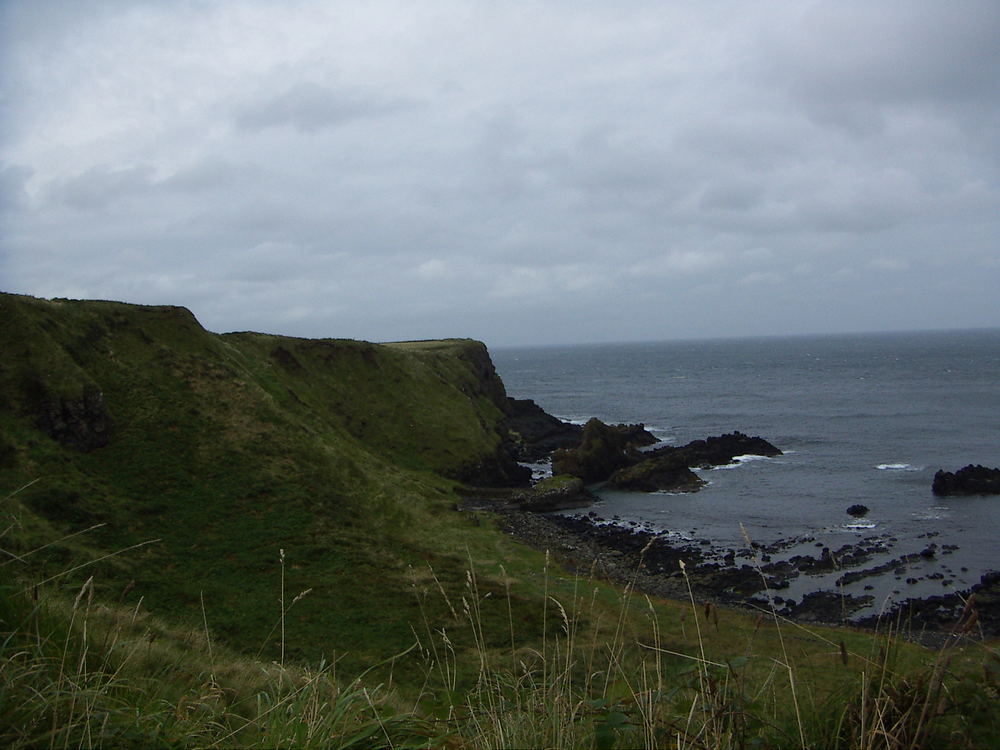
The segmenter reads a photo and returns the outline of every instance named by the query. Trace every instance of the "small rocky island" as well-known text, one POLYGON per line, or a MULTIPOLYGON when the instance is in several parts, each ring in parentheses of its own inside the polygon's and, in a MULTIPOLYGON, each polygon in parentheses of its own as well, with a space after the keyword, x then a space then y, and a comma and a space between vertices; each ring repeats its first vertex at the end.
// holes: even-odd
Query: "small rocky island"
POLYGON ((705 483, 691 470, 729 464, 738 456, 749 455, 777 456, 782 452, 763 438, 748 436, 738 432, 691 442, 682 446, 665 446, 644 451, 640 449, 658 442, 641 424, 609 426, 593 418, 584 426, 579 447, 556 450, 552 457, 553 473, 578 477, 589 483, 605 481, 616 489, 647 492, 696 492, 705 483))
POLYGON ((988 468, 981 465, 968 465, 955 472, 947 472, 941 469, 935 474, 932 485, 932 490, 935 495, 940 496, 971 495, 989 495, 1000 494, 1000 468, 988 468))

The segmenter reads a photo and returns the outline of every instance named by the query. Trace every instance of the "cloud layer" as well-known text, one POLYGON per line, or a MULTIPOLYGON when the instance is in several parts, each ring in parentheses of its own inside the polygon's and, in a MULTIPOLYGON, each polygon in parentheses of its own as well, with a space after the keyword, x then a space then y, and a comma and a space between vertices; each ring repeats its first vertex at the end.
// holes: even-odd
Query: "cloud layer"
POLYGON ((997 156, 1000 152, 1000 7, 994 2, 761 2, 740 11, 718 2, 271 2, 260 0, 154 2, 33 0, 1 6, 0 287, 41 296, 95 297, 188 305, 207 327, 382 340, 460 335, 502 344, 1000 325, 1000 191, 997 156))

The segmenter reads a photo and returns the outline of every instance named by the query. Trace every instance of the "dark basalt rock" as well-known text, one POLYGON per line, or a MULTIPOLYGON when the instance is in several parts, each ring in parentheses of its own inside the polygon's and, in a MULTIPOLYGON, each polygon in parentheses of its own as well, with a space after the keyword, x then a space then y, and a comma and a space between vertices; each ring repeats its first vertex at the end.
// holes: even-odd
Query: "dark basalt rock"
POLYGON ((518 458, 524 461, 538 461, 557 449, 574 448, 580 444, 583 431, 583 426, 562 421, 547 413, 531 399, 518 399, 508 398, 506 426, 513 438, 518 458))
POLYGON ((641 461, 633 466, 618 470, 609 478, 608 485, 622 490, 651 492, 658 491, 681 492, 695 492, 705 484, 679 457, 672 454, 641 461))
POLYGON ((788 615, 797 621, 835 623, 846 619, 854 612, 869 605, 874 601, 874 597, 870 595, 857 596, 835 592, 823 591, 816 591, 805 595, 800 603, 790 608, 788 615))
POLYGON ((106 446, 110 440, 114 425, 101 392, 95 388, 87 388, 81 396, 75 398, 62 396, 46 396, 40 403, 40 414, 36 423, 40 429, 63 445, 84 452, 88 452, 106 446))
POLYGON ((498 446, 493 458, 464 466, 452 477, 468 485, 487 487, 525 487, 530 485, 532 476, 531 469, 518 463, 513 454, 511 446, 505 443, 498 446))
POLYGON ((860 518, 865 516, 869 512, 869 508, 862 504, 854 504, 847 508, 846 513, 852 516, 860 518))
POLYGON ((988 468, 981 465, 969 465, 953 473, 940 470, 935 474, 932 485, 933 494, 940 496, 963 495, 985 495, 1000 494, 1000 468, 988 468))
POLYGON ((908 599, 896 605, 892 610, 877 617, 870 617, 857 621, 860 626, 877 627, 881 621, 899 620, 914 630, 925 628, 930 630, 949 631, 954 635, 981 632, 992 637, 1000 633, 1000 572, 988 572, 981 577, 980 582, 972 587, 971 594, 958 592, 915 599, 908 599))
POLYGON ((606 480, 616 471, 636 463, 643 458, 637 447, 654 444, 657 440, 641 425, 620 425, 610 426, 593 417, 584 427, 579 447, 572 449, 563 449, 555 451, 552 462, 554 474, 565 474, 581 478, 587 484, 606 480))
POLYGON ((704 440, 697 440, 680 447, 663 447, 650 452, 651 456, 677 455, 689 468, 704 468, 723 465, 731 463, 736 456, 745 455, 758 455, 770 457, 782 455, 780 450, 763 438, 755 436, 748 436, 738 431, 716 437, 710 437, 704 440))
POLYGON ((757 455, 772 456, 781 455, 781 451, 763 438, 747 436, 739 432, 694 441, 679 447, 668 446, 644 453, 634 452, 627 456, 629 464, 617 470, 609 479, 609 484, 619 489, 638 491, 696 491, 706 484, 690 469, 696 467, 708 467, 728 464, 738 455, 757 455))
POLYGON ((534 486, 531 490, 515 493, 512 498, 513 502, 522 510, 537 512, 545 512, 585 507, 589 506, 594 502, 595 498, 585 487, 582 479, 576 477, 559 476, 546 479, 534 486))

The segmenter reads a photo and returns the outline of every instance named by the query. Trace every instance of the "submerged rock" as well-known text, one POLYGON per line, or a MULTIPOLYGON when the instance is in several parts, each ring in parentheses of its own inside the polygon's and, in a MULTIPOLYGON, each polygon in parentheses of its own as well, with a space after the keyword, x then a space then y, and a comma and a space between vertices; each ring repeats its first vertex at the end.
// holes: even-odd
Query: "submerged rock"
POLYGON ((968 465, 954 473, 940 470, 935 474, 932 485, 933 494, 940 496, 959 495, 981 495, 1000 494, 1000 468, 988 468, 981 465, 968 465))

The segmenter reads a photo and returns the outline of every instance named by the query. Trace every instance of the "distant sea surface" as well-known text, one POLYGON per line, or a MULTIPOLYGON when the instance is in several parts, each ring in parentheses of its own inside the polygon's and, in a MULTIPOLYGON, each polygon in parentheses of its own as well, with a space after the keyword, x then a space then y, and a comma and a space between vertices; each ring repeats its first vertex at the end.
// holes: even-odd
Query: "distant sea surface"
MULTIPOLYGON (((814 555, 819 544, 835 549, 853 540, 879 539, 885 552, 869 566, 926 549, 929 543, 958 546, 899 573, 881 575, 874 586, 880 603, 972 586, 984 571, 1000 569, 1000 496, 936 498, 930 488, 936 470, 954 471, 970 463, 1000 467, 1000 329, 971 331, 851 335, 494 349, 490 353, 510 396, 531 399, 563 420, 582 422, 593 415, 608 423, 642 423, 662 441, 675 445, 736 430, 768 439, 785 453, 773 459, 743 459, 730 466, 698 472, 709 486, 690 494, 644 494, 597 489, 601 501, 591 509, 607 520, 643 525, 681 540, 708 539, 715 548, 746 549, 746 537, 764 543, 801 538, 801 546, 789 551, 814 555), (861 520, 848 516, 845 509, 860 502, 871 510, 861 520)), ((828 580, 799 581, 797 594, 831 584, 828 580)))

